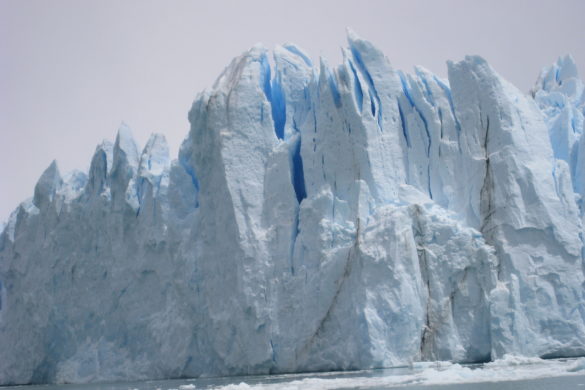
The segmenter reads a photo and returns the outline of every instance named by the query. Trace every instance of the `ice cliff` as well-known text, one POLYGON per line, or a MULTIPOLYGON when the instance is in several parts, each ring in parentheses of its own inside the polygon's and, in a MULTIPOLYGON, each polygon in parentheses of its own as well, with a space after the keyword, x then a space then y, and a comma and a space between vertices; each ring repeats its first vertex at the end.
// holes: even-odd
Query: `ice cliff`
POLYGON ((191 128, 175 160, 170 159, 165 137, 154 134, 141 152, 124 124, 113 143, 105 141, 96 148, 88 173, 75 172, 62 176, 55 162, 40 176, 32 199, 20 204, 0 234, 0 384, 72 382, 373 368, 403 365, 419 360, 486 361, 511 353, 525 356, 562 357, 585 355, 585 271, 583 233, 585 183, 584 88, 570 56, 544 70, 530 95, 525 95, 503 79, 479 56, 448 64, 448 82, 418 67, 413 75, 396 71, 374 45, 350 33, 342 64, 333 68, 323 61, 316 65, 295 45, 282 45, 269 52, 259 45, 233 60, 210 89, 198 95, 189 114, 191 128))

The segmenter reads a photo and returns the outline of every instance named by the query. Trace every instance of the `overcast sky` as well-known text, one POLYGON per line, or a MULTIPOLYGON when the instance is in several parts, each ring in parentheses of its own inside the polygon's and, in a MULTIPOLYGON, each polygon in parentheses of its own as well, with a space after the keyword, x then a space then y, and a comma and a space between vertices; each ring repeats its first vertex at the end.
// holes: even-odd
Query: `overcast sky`
POLYGON ((323 55, 333 65, 341 61, 340 48, 346 44, 345 30, 348 26, 383 50, 395 67, 409 72, 416 63, 444 77, 446 73, 446 60, 460 60, 467 54, 479 54, 485 57, 497 71, 525 92, 529 90, 543 66, 551 64, 560 55, 570 52, 585 75, 585 0, 525 1, 454 1, 324 1, 310 0, 270 1, 94 0, 0 0, 0 221, 5 221, 19 202, 31 196, 37 179, 53 159, 57 159, 62 174, 74 168, 87 170, 96 145, 104 138, 113 139, 120 123, 124 120, 131 128, 141 147, 151 132, 160 132, 166 135, 174 157, 189 128, 187 113, 197 92, 212 85, 215 79, 232 58, 260 41, 270 48, 279 43, 294 42, 306 50, 314 60, 323 55))

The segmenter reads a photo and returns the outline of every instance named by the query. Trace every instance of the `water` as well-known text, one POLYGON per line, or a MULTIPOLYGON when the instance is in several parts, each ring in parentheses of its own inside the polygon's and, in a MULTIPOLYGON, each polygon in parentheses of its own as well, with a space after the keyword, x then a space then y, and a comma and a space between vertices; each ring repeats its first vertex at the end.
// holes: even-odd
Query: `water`
POLYGON ((196 390, 200 389, 217 390, 347 390, 376 390, 398 388, 410 390, 457 390, 468 389, 491 390, 552 390, 556 389, 569 390, 585 390, 585 358, 575 359, 544 360, 509 357, 503 360, 482 365, 463 366, 449 363, 418 363, 409 368, 360 371, 353 372, 234 377, 188 379, 76 385, 54 385, 3 387, 2 390, 196 390))

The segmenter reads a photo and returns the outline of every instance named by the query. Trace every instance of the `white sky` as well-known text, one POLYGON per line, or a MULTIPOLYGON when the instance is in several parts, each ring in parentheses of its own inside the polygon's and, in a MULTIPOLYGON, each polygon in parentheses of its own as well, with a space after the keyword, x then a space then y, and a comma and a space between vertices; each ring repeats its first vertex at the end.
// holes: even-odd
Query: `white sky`
POLYGON ((279 43, 294 42, 307 51, 315 61, 322 54, 334 66, 340 61, 340 47, 346 45, 345 28, 350 27, 382 49, 395 67, 409 72, 416 63, 444 77, 446 73, 446 59, 459 60, 467 54, 481 54, 501 74, 524 91, 528 91, 542 68, 566 53, 571 53, 585 75, 585 1, 492 0, 488 1, 457 0, 433 1, 265 0, 228 1, 144 0, 0 0, 0 221, 5 221, 19 202, 32 195, 36 180, 53 159, 57 159, 62 174, 74 168, 86 170, 97 144, 104 138, 113 139, 119 124, 124 121, 130 126, 141 147, 151 132, 160 132, 166 135, 174 157, 189 128, 187 113, 197 92, 212 85, 215 79, 232 58, 260 41, 270 48, 279 43))

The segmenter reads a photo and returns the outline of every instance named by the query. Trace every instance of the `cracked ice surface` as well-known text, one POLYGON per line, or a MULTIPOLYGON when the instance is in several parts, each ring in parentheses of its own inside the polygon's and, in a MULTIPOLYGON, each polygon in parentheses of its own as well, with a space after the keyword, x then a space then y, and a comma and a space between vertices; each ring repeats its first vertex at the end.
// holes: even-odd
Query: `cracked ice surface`
POLYGON ((480 56, 449 64, 449 80, 443 80, 420 67, 411 75, 393 69, 385 56, 370 43, 350 33, 342 64, 332 68, 323 60, 315 66, 299 48, 288 43, 271 52, 258 45, 233 60, 211 88, 198 95, 189 113, 191 128, 175 161, 170 158, 164 135, 153 135, 141 153, 125 124, 121 126, 114 144, 105 141, 97 147, 88 173, 76 172, 62 176, 55 162, 48 167, 34 189, 34 197, 16 208, 0 237, 0 383, 84 382, 211 375, 253 374, 388 367, 423 361, 483 362, 513 354, 535 357, 571 357, 585 354, 585 323, 582 197, 585 191, 583 120, 585 94, 570 56, 543 71, 530 97, 523 94, 499 76, 480 56))

